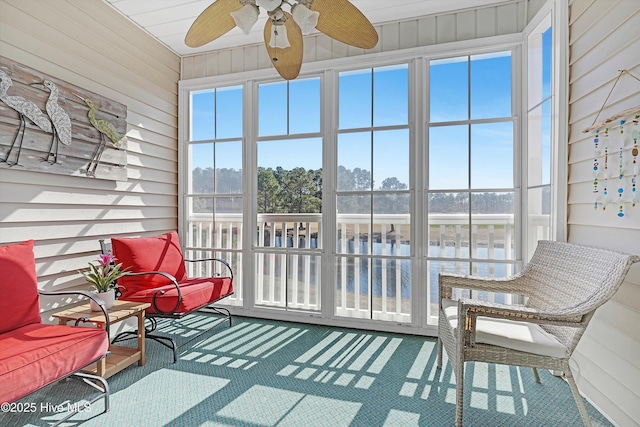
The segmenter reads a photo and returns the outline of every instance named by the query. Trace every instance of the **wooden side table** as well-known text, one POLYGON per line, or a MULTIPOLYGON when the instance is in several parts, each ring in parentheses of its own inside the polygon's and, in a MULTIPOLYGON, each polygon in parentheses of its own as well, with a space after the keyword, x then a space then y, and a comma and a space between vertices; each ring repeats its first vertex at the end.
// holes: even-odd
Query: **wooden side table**
MULTIPOLYGON (((130 317, 137 316, 138 322, 138 333, 137 348, 126 347, 110 344, 109 351, 109 356, 98 361, 94 367, 87 370, 104 378, 109 377, 138 361, 138 366, 143 366, 145 362, 145 330, 144 326, 145 314, 145 309, 149 307, 150 303, 138 303, 116 300, 114 306, 108 310, 111 325, 130 317)), ((88 303, 86 303, 51 315, 58 319, 60 325, 65 325, 69 322, 80 320, 79 324, 84 323, 92 323, 101 328, 105 328, 105 319, 101 311, 92 311, 88 303)))

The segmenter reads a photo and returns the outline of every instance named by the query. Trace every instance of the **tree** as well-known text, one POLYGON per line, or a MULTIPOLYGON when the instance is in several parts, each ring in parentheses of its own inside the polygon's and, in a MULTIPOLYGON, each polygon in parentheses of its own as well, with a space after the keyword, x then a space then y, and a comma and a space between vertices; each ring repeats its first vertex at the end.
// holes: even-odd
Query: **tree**
POLYGON ((354 190, 368 190, 373 188, 373 182, 371 178, 371 173, 367 170, 359 168, 355 168, 353 171, 355 186, 354 190))
POLYGON ((214 191, 214 180, 213 169, 209 167, 205 169, 198 167, 192 170, 192 192, 200 194, 212 194, 214 191))
POLYGON ((338 191, 346 191, 355 190, 356 186, 355 178, 352 171, 348 169, 341 165, 338 165, 338 175, 337 173, 338 180, 338 191))
POLYGON ((314 170, 307 171, 303 168, 299 167, 287 172, 283 175, 282 196, 283 194, 284 204, 288 213, 313 213, 320 212, 322 203, 321 198, 316 197, 318 190, 314 182, 314 170))
MULTIPOLYGON (((257 179, 258 188, 257 205, 259 213, 320 213, 322 208, 323 186, 322 169, 313 170, 300 167, 288 171, 279 165, 275 169, 259 167, 257 179)), ((357 168, 351 170, 339 165, 338 172, 339 191, 363 191, 368 194, 355 194, 351 196, 341 196, 338 201, 338 211, 348 213, 371 213, 371 195, 372 185, 371 172, 365 169, 357 168)), ((194 194, 237 194, 242 192, 242 171, 231 168, 205 169, 199 167, 192 170, 192 185, 194 194)), ((377 202, 377 208, 386 213, 405 213, 406 209, 405 196, 397 195, 387 195, 377 202)), ((213 200, 209 197, 196 197, 193 201, 194 212, 212 212, 213 200)), ((395 177, 389 177, 382 182, 381 191, 407 190, 407 184, 401 182, 395 177)))
POLYGON ((406 190, 408 186, 404 183, 400 182, 396 177, 389 177, 391 178, 386 178, 382 183, 381 189, 386 190, 406 190))
POLYGON ((238 170, 226 168, 218 168, 216 170, 215 181, 216 193, 220 194, 221 193, 225 194, 240 193, 242 192, 242 169, 238 170))
POLYGON ((278 206, 280 199, 280 185, 274 174, 274 172, 271 168, 267 169, 260 167, 258 170, 258 193, 257 195, 258 213, 276 213, 280 210, 278 206))
POLYGON ((312 179, 315 186, 317 190, 316 189, 315 197, 319 199, 322 199, 323 190, 323 186, 322 169, 318 169, 314 171, 310 169, 309 173, 312 174, 312 179))

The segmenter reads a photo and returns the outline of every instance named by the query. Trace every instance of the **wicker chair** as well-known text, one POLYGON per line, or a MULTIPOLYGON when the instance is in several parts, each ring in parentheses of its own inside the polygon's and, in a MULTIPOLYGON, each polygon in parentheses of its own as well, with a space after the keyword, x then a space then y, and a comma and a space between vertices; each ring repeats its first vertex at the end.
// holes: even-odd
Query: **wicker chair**
POLYGON ((440 273, 439 280, 440 296, 438 350, 438 368, 442 367, 442 346, 446 349, 456 380, 456 426, 462 426, 463 408, 464 362, 472 361, 532 367, 536 381, 540 382, 536 368, 561 371, 569 384, 584 424, 590 426, 590 420, 569 366, 569 360, 596 309, 612 297, 619 287, 632 264, 640 261, 640 257, 602 249, 561 242, 540 241, 531 260, 519 275, 504 279, 491 279, 440 273), (511 305, 468 299, 452 300, 453 288, 523 295, 527 302, 523 305, 511 305), (462 334, 458 334, 458 325, 464 325, 462 334))

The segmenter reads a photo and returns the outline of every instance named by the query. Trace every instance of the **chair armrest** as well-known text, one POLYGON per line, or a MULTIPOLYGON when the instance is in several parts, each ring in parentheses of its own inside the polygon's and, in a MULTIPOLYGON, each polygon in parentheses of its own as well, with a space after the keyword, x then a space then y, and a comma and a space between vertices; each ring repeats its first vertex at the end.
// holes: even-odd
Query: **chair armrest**
POLYGON ((165 290, 159 290, 153 295, 152 300, 152 305, 154 309, 157 313, 164 314, 169 314, 173 313, 177 310, 181 303, 182 298, 181 291, 180 287, 176 278, 170 274, 165 272, 159 271, 150 271, 146 272, 126 272, 124 276, 134 276, 157 275, 161 275, 170 280, 176 290, 178 298, 175 307, 170 311, 166 311, 162 310, 157 306, 156 301, 156 297, 165 293, 165 290))
POLYGON ((110 320, 108 312, 104 305, 104 302, 93 293, 92 292, 76 290, 50 291, 38 290, 39 295, 50 296, 73 295, 79 295, 84 296, 94 301, 100 308, 104 316, 105 320, 105 331, 107 332, 107 336, 110 343, 110 320))
POLYGON ((451 299, 452 295, 452 289, 455 288, 469 289, 481 291, 526 295, 526 289, 518 279, 522 276, 516 275, 506 278, 487 278, 475 276, 451 274, 449 273, 439 273, 439 282, 440 298, 446 298, 451 299))
POLYGON ((572 326, 577 327, 582 325, 583 316, 570 309, 543 310, 522 305, 511 305, 493 302, 482 301, 471 299, 462 299, 458 300, 459 316, 476 318, 481 316, 485 317, 502 318, 515 321, 522 321, 532 323, 563 326, 572 326))
POLYGON ((216 258, 203 258, 205 259, 200 259, 194 260, 186 259, 183 261, 193 263, 211 261, 212 263, 215 262, 219 262, 223 264, 229 271, 230 277, 233 282, 233 277, 234 277, 232 268, 228 262, 222 259, 216 258))
POLYGON ((467 299, 460 299, 458 302, 458 326, 462 332, 462 338, 459 345, 466 346, 475 346, 476 342, 477 317, 488 317, 506 319, 512 321, 519 321, 544 325, 551 325, 576 328, 585 327, 585 322, 588 322, 589 317, 579 316, 574 315, 570 316, 561 313, 548 310, 541 310, 520 305, 511 305, 467 299))

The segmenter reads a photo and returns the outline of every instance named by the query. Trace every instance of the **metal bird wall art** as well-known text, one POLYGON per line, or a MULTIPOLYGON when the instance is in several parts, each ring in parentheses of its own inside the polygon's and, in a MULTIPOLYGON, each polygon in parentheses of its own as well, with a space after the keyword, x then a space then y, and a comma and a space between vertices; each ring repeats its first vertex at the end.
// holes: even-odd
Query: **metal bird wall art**
POLYGON ((15 61, 0 54, 0 123, 0 176, 15 170, 116 181, 127 181, 127 105, 85 88, 15 61))
POLYGON ((30 85, 44 90, 48 90, 50 94, 45 106, 47 113, 53 124, 53 135, 47 156, 44 160, 51 164, 58 164, 58 143, 60 142, 65 145, 70 145, 72 140, 71 127, 71 121, 69 116, 58 103, 59 95, 59 91, 56 85, 50 80, 44 80, 42 84, 32 84, 30 85))
POLYGON ((26 130, 26 117, 42 130, 48 133, 53 131, 51 122, 35 103, 23 97, 8 95, 7 92, 13 83, 9 75, 4 71, 0 69, 0 100, 13 109, 18 112, 20 119, 20 124, 7 153, 4 159, 0 159, 0 162, 6 163, 10 166, 19 165, 19 160, 22 148, 23 141, 26 130), (9 160, 15 145, 20 136, 17 154, 14 161, 9 160))
POLYGON ((106 145, 106 138, 108 138, 113 146, 118 149, 123 149, 126 145, 126 136, 121 136, 111 122, 101 119, 96 119, 96 113, 98 109, 94 102, 90 99, 75 94, 78 98, 82 99, 89 108, 87 116, 92 126, 98 130, 101 136, 101 140, 87 168, 86 174, 89 176, 95 175, 95 171, 100 162, 101 157, 106 145))

